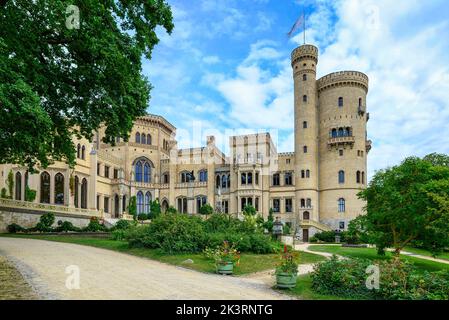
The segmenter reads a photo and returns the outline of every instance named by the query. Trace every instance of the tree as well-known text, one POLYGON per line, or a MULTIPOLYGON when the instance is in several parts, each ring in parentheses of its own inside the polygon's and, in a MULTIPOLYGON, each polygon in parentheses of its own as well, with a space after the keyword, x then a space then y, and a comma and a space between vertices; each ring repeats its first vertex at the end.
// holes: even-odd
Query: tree
POLYGON ((207 218, 207 216, 212 214, 214 213, 214 209, 213 208, 210 204, 206 203, 205 205, 201 206, 200 210, 199 211, 199 212, 201 215, 205 215, 207 218))
POLYGON ((148 218, 151 219, 153 219, 159 216, 161 212, 161 207, 158 199, 153 200, 155 201, 151 201, 150 206, 150 213, 148 214, 148 218))
POLYGON ((449 244, 449 166, 434 166, 430 161, 412 157, 406 159, 398 166, 377 172, 367 188, 359 194, 360 198, 367 201, 366 212, 366 230, 370 232, 373 241, 381 252, 388 247, 393 247, 398 255, 402 249, 413 241, 420 240, 430 250, 437 252, 449 244))
POLYGON ((270 208, 269 213, 267 220, 264 224, 264 228, 267 229, 270 234, 272 233, 274 221, 273 210, 274 209, 270 208))
POLYGON ((141 56, 151 59, 152 50, 159 40, 155 31, 160 25, 170 34, 173 28, 171 8, 164 0, 119 0, 115 1, 81 0, 76 1, 68 0, 51 1, 5 0, 0 2, 0 151, 0 163, 15 163, 28 166, 30 172, 34 172, 36 164, 45 167, 57 160, 64 160, 72 167, 75 163, 75 147, 71 139, 84 137, 91 140, 95 131, 102 124, 105 128, 104 143, 115 144, 115 137, 120 137, 127 141, 135 117, 144 115, 149 102, 151 85, 142 74, 141 56))
POLYGON ((178 212, 176 208, 172 206, 169 206, 166 211, 167 214, 177 214, 178 212))
POLYGON ((134 219, 137 219, 137 207, 136 196, 131 196, 129 202, 128 209, 128 213, 134 217, 134 219))
POLYGON ((246 205, 243 210, 243 214, 246 216, 255 216, 257 212, 255 208, 254 207, 250 205, 246 205))
POLYGON ((423 160, 427 161, 431 163, 435 166, 445 166, 449 167, 449 155, 434 153, 433 153, 424 157, 423 160))
POLYGON ((8 174, 6 183, 8 187, 9 194, 9 198, 12 199, 14 198, 13 194, 14 186, 14 175, 11 169, 8 174))

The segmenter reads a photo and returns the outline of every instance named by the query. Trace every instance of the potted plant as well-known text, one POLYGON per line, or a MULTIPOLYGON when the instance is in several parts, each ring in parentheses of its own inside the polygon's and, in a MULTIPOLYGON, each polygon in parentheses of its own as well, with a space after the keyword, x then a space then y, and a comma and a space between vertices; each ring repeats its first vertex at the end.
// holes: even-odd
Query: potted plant
POLYGON ((297 253, 293 253, 288 250, 287 246, 284 246, 283 254, 282 252, 281 257, 281 262, 276 268, 276 282, 278 288, 294 288, 296 285, 297 276, 298 272, 298 264, 295 260, 297 253))
POLYGON ((228 241, 224 241, 223 244, 215 249, 211 249, 207 248, 203 251, 208 258, 214 259, 217 273, 222 274, 232 274, 234 266, 238 266, 240 258, 240 252, 238 252, 234 245, 230 245, 228 241))

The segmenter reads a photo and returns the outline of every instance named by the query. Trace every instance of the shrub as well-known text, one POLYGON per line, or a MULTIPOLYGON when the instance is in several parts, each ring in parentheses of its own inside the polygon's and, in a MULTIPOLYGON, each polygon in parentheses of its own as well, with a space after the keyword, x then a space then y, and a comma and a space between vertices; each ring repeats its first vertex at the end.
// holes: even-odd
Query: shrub
POLYGON ((159 248, 167 253, 196 252, 203 251, 205 240, 205 236, 204 227, 202 221, 199 217, 178 214, 174 215, 162 215, 153 220, 151 224, 142 232, 132 235, 133 237, 129 239, 131 246, 140 246, 152 248, 159 248))
POLYGON ((55 217, 53 213, 46 213, 41 216, 39 222, 32 230, 35 230, 41 232, 49 232, 53 231, 52 226, 55 220, 55 217))
POLYGON ((126 237, 127 230, 125 229, 116 229, 112 231, 111 235, 111 239, 117 241, 121 241, 125 239, 126 237))
POLYGON ((78 231, 80 231, 80 228, 74 226, 71 222, 67 221, 60 221, 62 220, 58 221, 58 226, 55 231, 60 232, 78 231))
POLYGON ((348 237, 348 233, 345 231, 341 232, 331 231, 322 231, 324 232, 317 233, 312 237, 315 243, 316 242, 320 242, 335 243, 335 238, 337 235, 340 236, 340 241, 345 243, 348 237))
POLYGON ((161 214, 161 207, 158 199, 151 201, 150 208, 150 212, 148 215, 148 219, 153 219, 157 217, 161 214))
POLYGON ((276 245, 277 247, 277 243, 273 242, 270 237, 262 234, 255 233, 250 235, 251 251, 251 252, 256 253, 262 254, 273 253, 275 250, 276 245))
POLYGON ((131 221, 122 219, 118 221, 117 222, 114 227, 114 230, 125 230, 131 227, 132 225, 131 221))
POLYGON ((1 191, 0 197, 4 199, 5 199, 9 198, 7 194, 7 190, 6 188, 2 188, 1 191))
MULTIPOLYGON (((149 227, 149 225, 141 225, 137 224, 130 227, 130 228, 126 229, 123 235, 124 239, 128 241, 130 247, 151 247, 151 246, 147 244, 150 242, 149 238, 150 236, 148 231, 149 227)), ((117 236, 118 236, 118 232, 114 235, 113 233, 112 237, 117 236)))
POLYGON ((100 223, 99 219, 96 217, 91 217, 88 226, 83 229, 83 231, 90 232, 96 232, 103 231, 107 231, 107 229, 104 225, 100 223))
POLYGON ((138 215, 137 218, 139 221, 143 221, 148 220, 148 215, 144 213, 142 213, 138 215))
POLYGON ((134 216, 135 220, 137 217, 137 207, 136 196, 131 196, 129 201, 128 212, 130 215, 134 216))
POLYGON ((11 233, 24 232, 25 230, 25 228, 24 228, 19 225, 15 223, 8 225, 7 228, 8 232, 11 233))
POLYGON ((36 190, 31 189, 28 185, 25 188, 25 201, 32 202, 36 199, 36 190))
POLYGON ((178 213, 176 208, 172 206, 169 206, 167 210, 166 211, 167 214, 176 214, 178 213))
POLYGON ((199 211, 200 214, 202 215, 209 216, 207 215, 211 215, 215 212, 214 211, 213 207, 209 204, 206 204, 202 206, 201 207, 199 211))

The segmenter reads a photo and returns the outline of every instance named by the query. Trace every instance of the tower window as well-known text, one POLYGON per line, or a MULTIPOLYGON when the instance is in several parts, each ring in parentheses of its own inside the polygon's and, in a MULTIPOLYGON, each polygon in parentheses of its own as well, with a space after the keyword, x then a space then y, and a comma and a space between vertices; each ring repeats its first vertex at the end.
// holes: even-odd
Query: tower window
POLYGON ((343 156, 344 152, 341 148, 339 151, 339 156, 343 156))
POLYGON ((309 147, 305 146, 303 148, 304 153, 308 153, 308 148, 309 147))
POLYGON ((340 172, 339 170, 338 176, 338 180, 339 184, 344 184, 345 182, 345 173, 342 169, 340 172))
POLYGON ((304 95, 303 98, 303 102, 307 102, 308 100, 308 99, 307 95, 304 95))
POLYGON ((310 178, 310 170, 306 170, 306 178, 310 178))
POLYGON ((307 74, 303 74, 303 81, 307 81, 307 74))
POLYGON ((338 100, 338 105, 339 107, 343 107, 344 103, 343 97, 339 97, 338 100))
POLYGON ((344 198, 340 198, 338 201, 338 212, 342 213, 345 212, 345 200, 344 198))
POLYGON ((303 178, 304 180, 305 176, 305 170, 301 170, 301 178, 303 178))
POLYGON ((356 183, 361 183, 361 172, 359 171, 357 171, 356 176, 356 183))
POLYGON ((308 128, 308 124, 307 121, 304 121, 303 123, 303 127, 304 129, 308 128))
POLYGON ((274 174, 273 177, 273 186, 279 186, 280 184, 280 175, 278 174, 274 174))

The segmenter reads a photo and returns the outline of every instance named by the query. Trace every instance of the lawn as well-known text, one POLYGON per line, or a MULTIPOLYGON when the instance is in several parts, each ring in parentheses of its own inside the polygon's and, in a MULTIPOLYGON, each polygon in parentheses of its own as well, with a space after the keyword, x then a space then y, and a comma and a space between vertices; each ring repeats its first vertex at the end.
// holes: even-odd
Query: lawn
MULTIPOLYGON (((202 272, 215 273, 215 267, 214 262, 208 259, 202 253, 168 255, 158 249, 136 248, 129 248, 127 241, 117 241, 109 239, 93 238, 69 236, 63 236, 13 235, 3 235, 4 236, 45 240, 78 244, 96 247, 121 252, 162 262, 191 269, 202 272), (189 259, 193 260, 193 263, 182 263, 189 259)), ((242 253, 239 267, 234 269, 234 275, 241 275, 268 270, 274 269, 279 260, 279 254, 258 254, 242 253)), ((326 258, 315 254, 301 252, 297 260, 299 264, 308 264, 322 261, 326 258)))
POLYGON ((17 270, 16 270, 12 264, 7 261, 4 257, 0 256, 0 300, 32 300, 37 298, 37 296, 32 289, 17 270))
MULTIPOLYGON (((353 248, 338 246, 312 245, 308 247, 310 251, 319 252, 325 252, 347 257, 356 258, 362 258, 372 260, 378 260, 391 259, 392 253, 387 251, 385 256, 378 255, 376 249, 372 248, 353 248)), ((401 255, 401 259, 405 261, 406 260, 412 263, 419 269, 433 272, 443 270, 449 270, 449 264, 445 264, 441 263, 414 257, 406 256, 401 255)))
MULTIPOLYGON (((403 250, 407 252, 408 252, 425 256, 433 257, 431 252, 428 251, 423 249, 415 248, 411 247, 407 247, 403 250)), ((449 261, 449 252, 444 252, 442 253, 437 255, 436 258, 449 261)))

